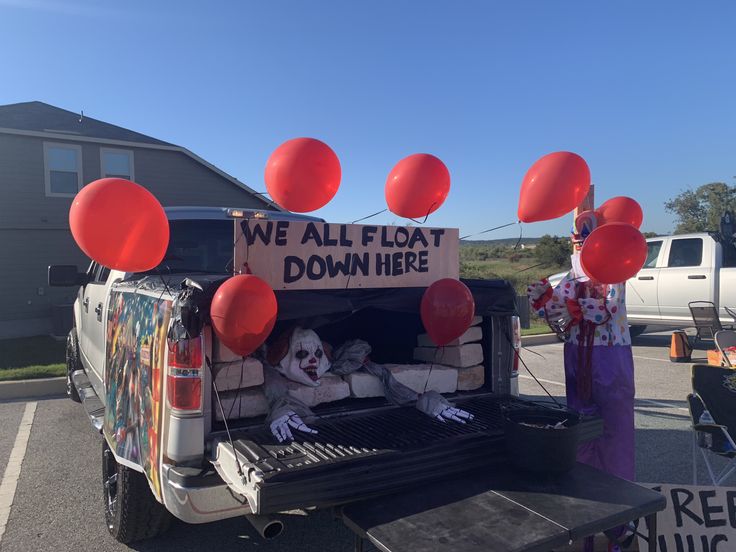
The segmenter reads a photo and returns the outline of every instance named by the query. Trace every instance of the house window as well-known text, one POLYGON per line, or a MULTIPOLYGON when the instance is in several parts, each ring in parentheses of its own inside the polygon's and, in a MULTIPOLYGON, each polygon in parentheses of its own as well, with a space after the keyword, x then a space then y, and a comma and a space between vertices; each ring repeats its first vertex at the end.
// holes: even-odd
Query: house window
POLYGON ((44 143, 45 188, 47 196, 72 197, 82 188, 82 154, 81 147, 76 145, 53 143, 44 143))
POLYGON ((100 152, 101 158, 101 174, 102 178, 109 177, 123 178, 129 180, 134 180, 133 152, 129 150, 125 150, 106 148, 101 148, 100 152))

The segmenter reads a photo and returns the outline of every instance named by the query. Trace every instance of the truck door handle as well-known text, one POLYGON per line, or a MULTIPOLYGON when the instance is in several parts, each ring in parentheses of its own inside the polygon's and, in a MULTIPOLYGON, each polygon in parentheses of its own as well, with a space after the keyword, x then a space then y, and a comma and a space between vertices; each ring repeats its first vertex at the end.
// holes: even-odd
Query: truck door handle
POLYGON ((654 280, 654 277, 652 276, 640 276, 639 275, 638 280, 654 280))
POLYGON ((95 308, 95 313, 97 314, 97 318, 100 322, 102 318, 102 303, 99 303, 95 308))
POLYGON ((699 280, 706 279, 706 276, 704 275, 688 275, 688 279, 695 280, 699 280))
POLYGON ((89 299, 88 297, 84 299, 83 304, 86 313, 87 311, 88 313, 89 303, 89 299))

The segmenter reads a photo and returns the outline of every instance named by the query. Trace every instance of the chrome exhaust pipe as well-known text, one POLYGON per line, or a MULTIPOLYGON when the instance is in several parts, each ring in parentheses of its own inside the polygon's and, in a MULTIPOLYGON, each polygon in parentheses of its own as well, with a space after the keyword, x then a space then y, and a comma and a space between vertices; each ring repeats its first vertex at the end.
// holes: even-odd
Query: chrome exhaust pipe
POLYGON ((269 540, 277 537, 283 532, 284 526, 283 522, 276 518, 266 515, 245 514, 245 517, 260 535, 264 539, 269 540))

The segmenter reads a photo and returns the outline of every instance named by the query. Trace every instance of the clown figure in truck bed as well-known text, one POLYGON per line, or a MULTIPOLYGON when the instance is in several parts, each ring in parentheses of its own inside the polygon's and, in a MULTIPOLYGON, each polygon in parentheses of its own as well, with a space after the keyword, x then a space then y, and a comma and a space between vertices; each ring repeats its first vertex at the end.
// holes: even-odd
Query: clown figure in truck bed
POLYGON ((308 433, 318 433, 304 422, 302 418, 314 415, 307 405, 289 393, 287 380, 311 387, 320 386, 320 378, 328 372, 341 376, 360 370, 364 370, 380 379, 383 385, 386 398, 393 404, 407 405, 413 402, 419 410, 441 422, 449 420, 459 423, 466 423, 473 420, 473 415, 455 407, 437 392, 429 391, 420 394, 398 382, 386 368, 369 360, 371 348, 365 341, 359 340, 348 341, 332 353, 330 345, 321 341, 319 337, 313 330, 295 327, 281 335, 267 347, 264 366, 264 389, 269 408, 267 422, 272 433, 280 442, 293 440, 292 430, 308 433))

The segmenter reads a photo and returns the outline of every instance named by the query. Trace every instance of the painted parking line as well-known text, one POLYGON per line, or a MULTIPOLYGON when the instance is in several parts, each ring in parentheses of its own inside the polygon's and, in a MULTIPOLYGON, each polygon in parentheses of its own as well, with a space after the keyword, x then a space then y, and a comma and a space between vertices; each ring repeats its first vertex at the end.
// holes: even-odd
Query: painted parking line
POLYGON ((23 416, 21 420, 13 447, 4 473, 0 485, 0 545, 2 540, 6 528, 14 498, 20 474, 22 464, 26 451, 32 425, 37 405, 37 402, 30 402, 26 404, 23 416))
POLYGON ((647 357, 635 355, 633 355, 634 360, 635 359, 646 360, 662 362, 670 363, 671 361, 668 359, 664 359, 651 357, 647 357))
MULTIPOLYGON (((654 400, 648 399, 635 398, 635 401, 642 403, 646 403, 660 408, 673 409, 683 411, 689 413, 689 411, 687 408, 674 406, 670 404, 665 403, 654 400)), ((536 378, 539 382, 565 387, 564 383, 544 379, 540 378, 536 378)), ((534 381, 533 377, 522 374, 519 374, 518 378, 521 378, 529 380, 534 381)))

